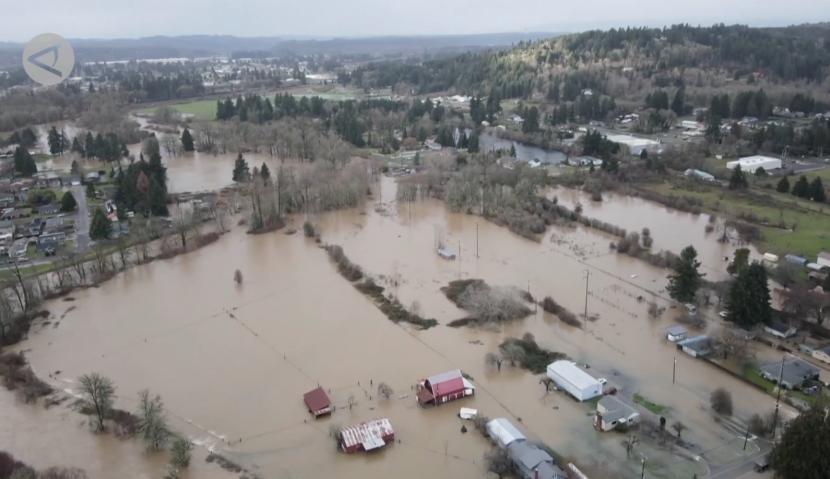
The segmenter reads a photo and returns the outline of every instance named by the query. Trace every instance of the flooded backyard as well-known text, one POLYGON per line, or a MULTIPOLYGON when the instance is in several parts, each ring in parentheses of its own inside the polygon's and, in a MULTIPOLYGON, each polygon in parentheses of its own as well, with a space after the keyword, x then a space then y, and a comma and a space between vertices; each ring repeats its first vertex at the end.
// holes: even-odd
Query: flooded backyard
MULTIPOLYGON (((742 418, 772 410, 774 399, 701 362, 681 354, 664 340, 664 331, 679 313, 666 298, 666 271, 609 250, 610 236, 585 228, 551 228, 539 242, 526 240, 480 218, 449 212, 441 201, 430 200, 397 205, 394 180, 383 178, 378 201, 361 208, 312 217, 325 242, 341 245, 349 257, 421 316, 437 318, 439 326, 422 332, 394 324, 339 274, 322 249, 300 233, 248 236, 240 227, 211 245, 186 255, 133 268, 96 288, 73 293, 74 301, 53 300, 44 306, 57 316, 66 315, 58 324, 37 330, 20 346, 41 378, 60 370, 50 381, 56 388, 75 391, 78 376, 95 370, 113 379, 118 389, 117 407, 133 410, 138 391, 147 388, 165 398, 173 428, 189 436, 204 449, 213 449, 264 477, 482 477, 484 453, 491 445, 466 422, 469 432, 463 435, 457 407, 473 407, 489 417, 506 416, 528 434, 581 466, 592 477, 629 477, 641 467, 639 457, 627 460, 621 434, 593 431, 590 405, 579 404, 558 392, 546 393, 537 376, 509 366, 497 372, 485 366, 484 354, 496 351, 504 338, 532 332, 540 346, 564 353, 619 387, 625 397, 637 393, 668 408, 664 415, 689 427, 683 437, 716 455, 741 439, 714 422, 708 410, 709 393, 719 386, 742 398, 735 415, 742 418), (466 316, 439 291, 455 278, 482 278, 490 284, 529 290, 537 299, 548 295, 575 313, 583 313, 588 272, 588 314, 596 318, 579 330, 538 309, 528 318, 488 329, 450 328, 445 323, 466 316), (329 430, 376 417, 390 417, 398 442, 378 454, 350 456, 337 452, 329 430), (455 367, 466 371, 478 387, 476 397, 433 409, 420 409, 414 397, 413 384, 425 377, 455 367), (337 409, 331 418, 312 421, 302 402, 302 394, 320 385, 329 391, 337 409), (456 261, 444 261, 434 253, 439 240, 460 255, 456 261), (651 319, 646 312, 649 300, 667 308, 661 318, 651 319), (395 390, 390 400, 377 399, 376 388, 383 381, 395 390), (238 268, 245 279, 238 287, 232 277, 238 268), (672 363, 677 358, 677 382, 672 385, 672 363)), ((619 198, 608 197, 600 206, 585 208, 585 213, 633 230, 651 226, 657 247, 676 251, 693 241, 714 273, 724 268, 716 261, 723 251, 704 247, 704 218, 653 212, 654 205, 637 200, 614 209, 619 198), (635 219, 656 213, 653 225, 635 225, 635 219)), ((178 158, 165 159, 171 184, 177 190, 205 189, 229 182, 232 160, 192 156, 193 165, 176 171, 178 158)), ((644 446, 653 475, 664 477, 705 477, 705 465, 644 446)), ((53 411, 21 412, 30 408, 2 398, 3 415, 57 414, 53 411)), ((0 434, 30 435, 24 419, 0 429, 0 434)), ((68 433, 95 438, 77 425, 80 415, 62 420, 68 433)), ((10 449, 34 452, 49 443, 33 441, 10 449)), ((137 444, 103 440, 98 447, 138 448, 137 444)), ((149 465, 124 466, 140 475, 149 465)), ((299 228, 305 218, 297 217, 291 226, 299 228)))

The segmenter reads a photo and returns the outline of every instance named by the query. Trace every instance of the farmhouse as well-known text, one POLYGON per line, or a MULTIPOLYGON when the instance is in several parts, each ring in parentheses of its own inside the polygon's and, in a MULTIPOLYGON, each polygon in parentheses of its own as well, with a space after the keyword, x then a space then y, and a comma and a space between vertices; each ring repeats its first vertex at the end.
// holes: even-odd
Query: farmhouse
POLYGON ((394 431, 388 418, 382 418, 369 421, 356 425, 342 428, 338 435, 341 449, 347 453, 352 453, 362 451, 370 451, 382 448, 395 440, 394 431))
POLYGON ((782 168, 783 164, 781 160, 776 158, 765 156, 756 155, 754 156, 745 157, 734 161, 727 162, 726 167, 729 169, 734 169, 740 165, 742 171, 754 173, 758 168, 762 168, 766 171, 768 171, 782 168))
POLYGON ((438 405, 455 400, 474 395, 475 391, 474 385, 464 377, 460 369, 456 369, 432 376, 420 382, 417 386, 417 397, 418 401, 421 406, 438 405))
POLYGON ((525 479, 566 479, 568 475, 556 465, 553 458, 546 452, 534 444, 528 442, 524 441, 516 441, 510 444, 507 449, 509 457, 513 463, 520 476, 525 479))
POLYGON ((329 414, 332 412, 331 402, 325 391, 320 387, 315 389, 304 394, 304 401, 308 410, 315 418, 329 414))
POLYGON ((599 431, 606 432, 621 426, 630 426, 639 422, 640 414, 631 406, 613 396, 604 396, 598 401, 597 405, 596 414, 594 418, 594 427, 599 431))
POLYGON ((579 401, 584 401, 589 400, 602 394, 602 384, 596 379, 578 367, 572 361, 560 360, 552 363, 547 366, 547 376, 555 382, 557 386, 565 390, 579 401))

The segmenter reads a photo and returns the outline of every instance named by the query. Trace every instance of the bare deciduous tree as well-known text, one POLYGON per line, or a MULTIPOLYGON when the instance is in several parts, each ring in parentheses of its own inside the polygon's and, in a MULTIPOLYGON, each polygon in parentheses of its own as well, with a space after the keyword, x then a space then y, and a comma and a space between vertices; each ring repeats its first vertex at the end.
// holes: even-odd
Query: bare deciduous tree
POLYGON ((111 409, 115 395, 115 387, 111 380, 97 373, 90 374, 81 376, 79 380, 81 387, 81 391, 88 406, 94 410, 97 426, 96 431, 104 431, 104 423, 111 409))

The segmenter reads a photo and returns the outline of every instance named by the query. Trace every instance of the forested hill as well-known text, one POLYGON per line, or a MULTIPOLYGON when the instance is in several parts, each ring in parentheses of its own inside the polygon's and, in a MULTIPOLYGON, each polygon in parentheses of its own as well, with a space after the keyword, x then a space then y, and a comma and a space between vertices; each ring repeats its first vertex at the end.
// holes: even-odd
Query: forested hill
POLYGON ((753 28, 738 25, 730 26, 695 27, 679 25, 661 29, 635 28, 592 31, 528 43, 520 43, 512 49, 469 54, 422 63, 373 63, 353 72, 352 82, 365 87, 408 86, 420 94, 454 89, 471 93, 488 94, 493 91, 503 98, 561 94, 560 87, 578 91, 589 87, 616 96, 630 92, 632 80, 661 78, 670 84, 691 79, 704 85, 713 75, 738 79, 750 76, 776 82, 809 82, 815 84, 825 82, 830 72, 830 24, 825 23, 778 28, 753 28), (609 85, 609 71, 625 71, 628 85, 609 85))

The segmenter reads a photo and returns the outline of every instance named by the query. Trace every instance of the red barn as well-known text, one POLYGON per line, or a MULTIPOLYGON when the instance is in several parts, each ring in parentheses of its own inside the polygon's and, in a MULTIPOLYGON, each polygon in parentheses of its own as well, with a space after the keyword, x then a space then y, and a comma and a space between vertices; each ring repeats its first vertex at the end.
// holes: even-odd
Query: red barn
POLYGON ((324 390, 320 387, 304 394, 304 401, 309 412, 316 418, 328 414, 332 412, 331 402, 324 390))
POLYGON ((423 406, 434 405, 439 405, 451 401, 474 395, 475 391, 474 385, 465 378, 460 369, 456 369, 432 376, 420 382, 417 387, 417 396, 419 404, 423 406))
POLYGON ((394 431, 388 418, 382 418, 369 421, 353 426, 342 428, 339 433, 339 441, 342 450, 347 453, 352 453, 360 451, 370 451, 382 448, 388 444, 394 442, 394 431))

